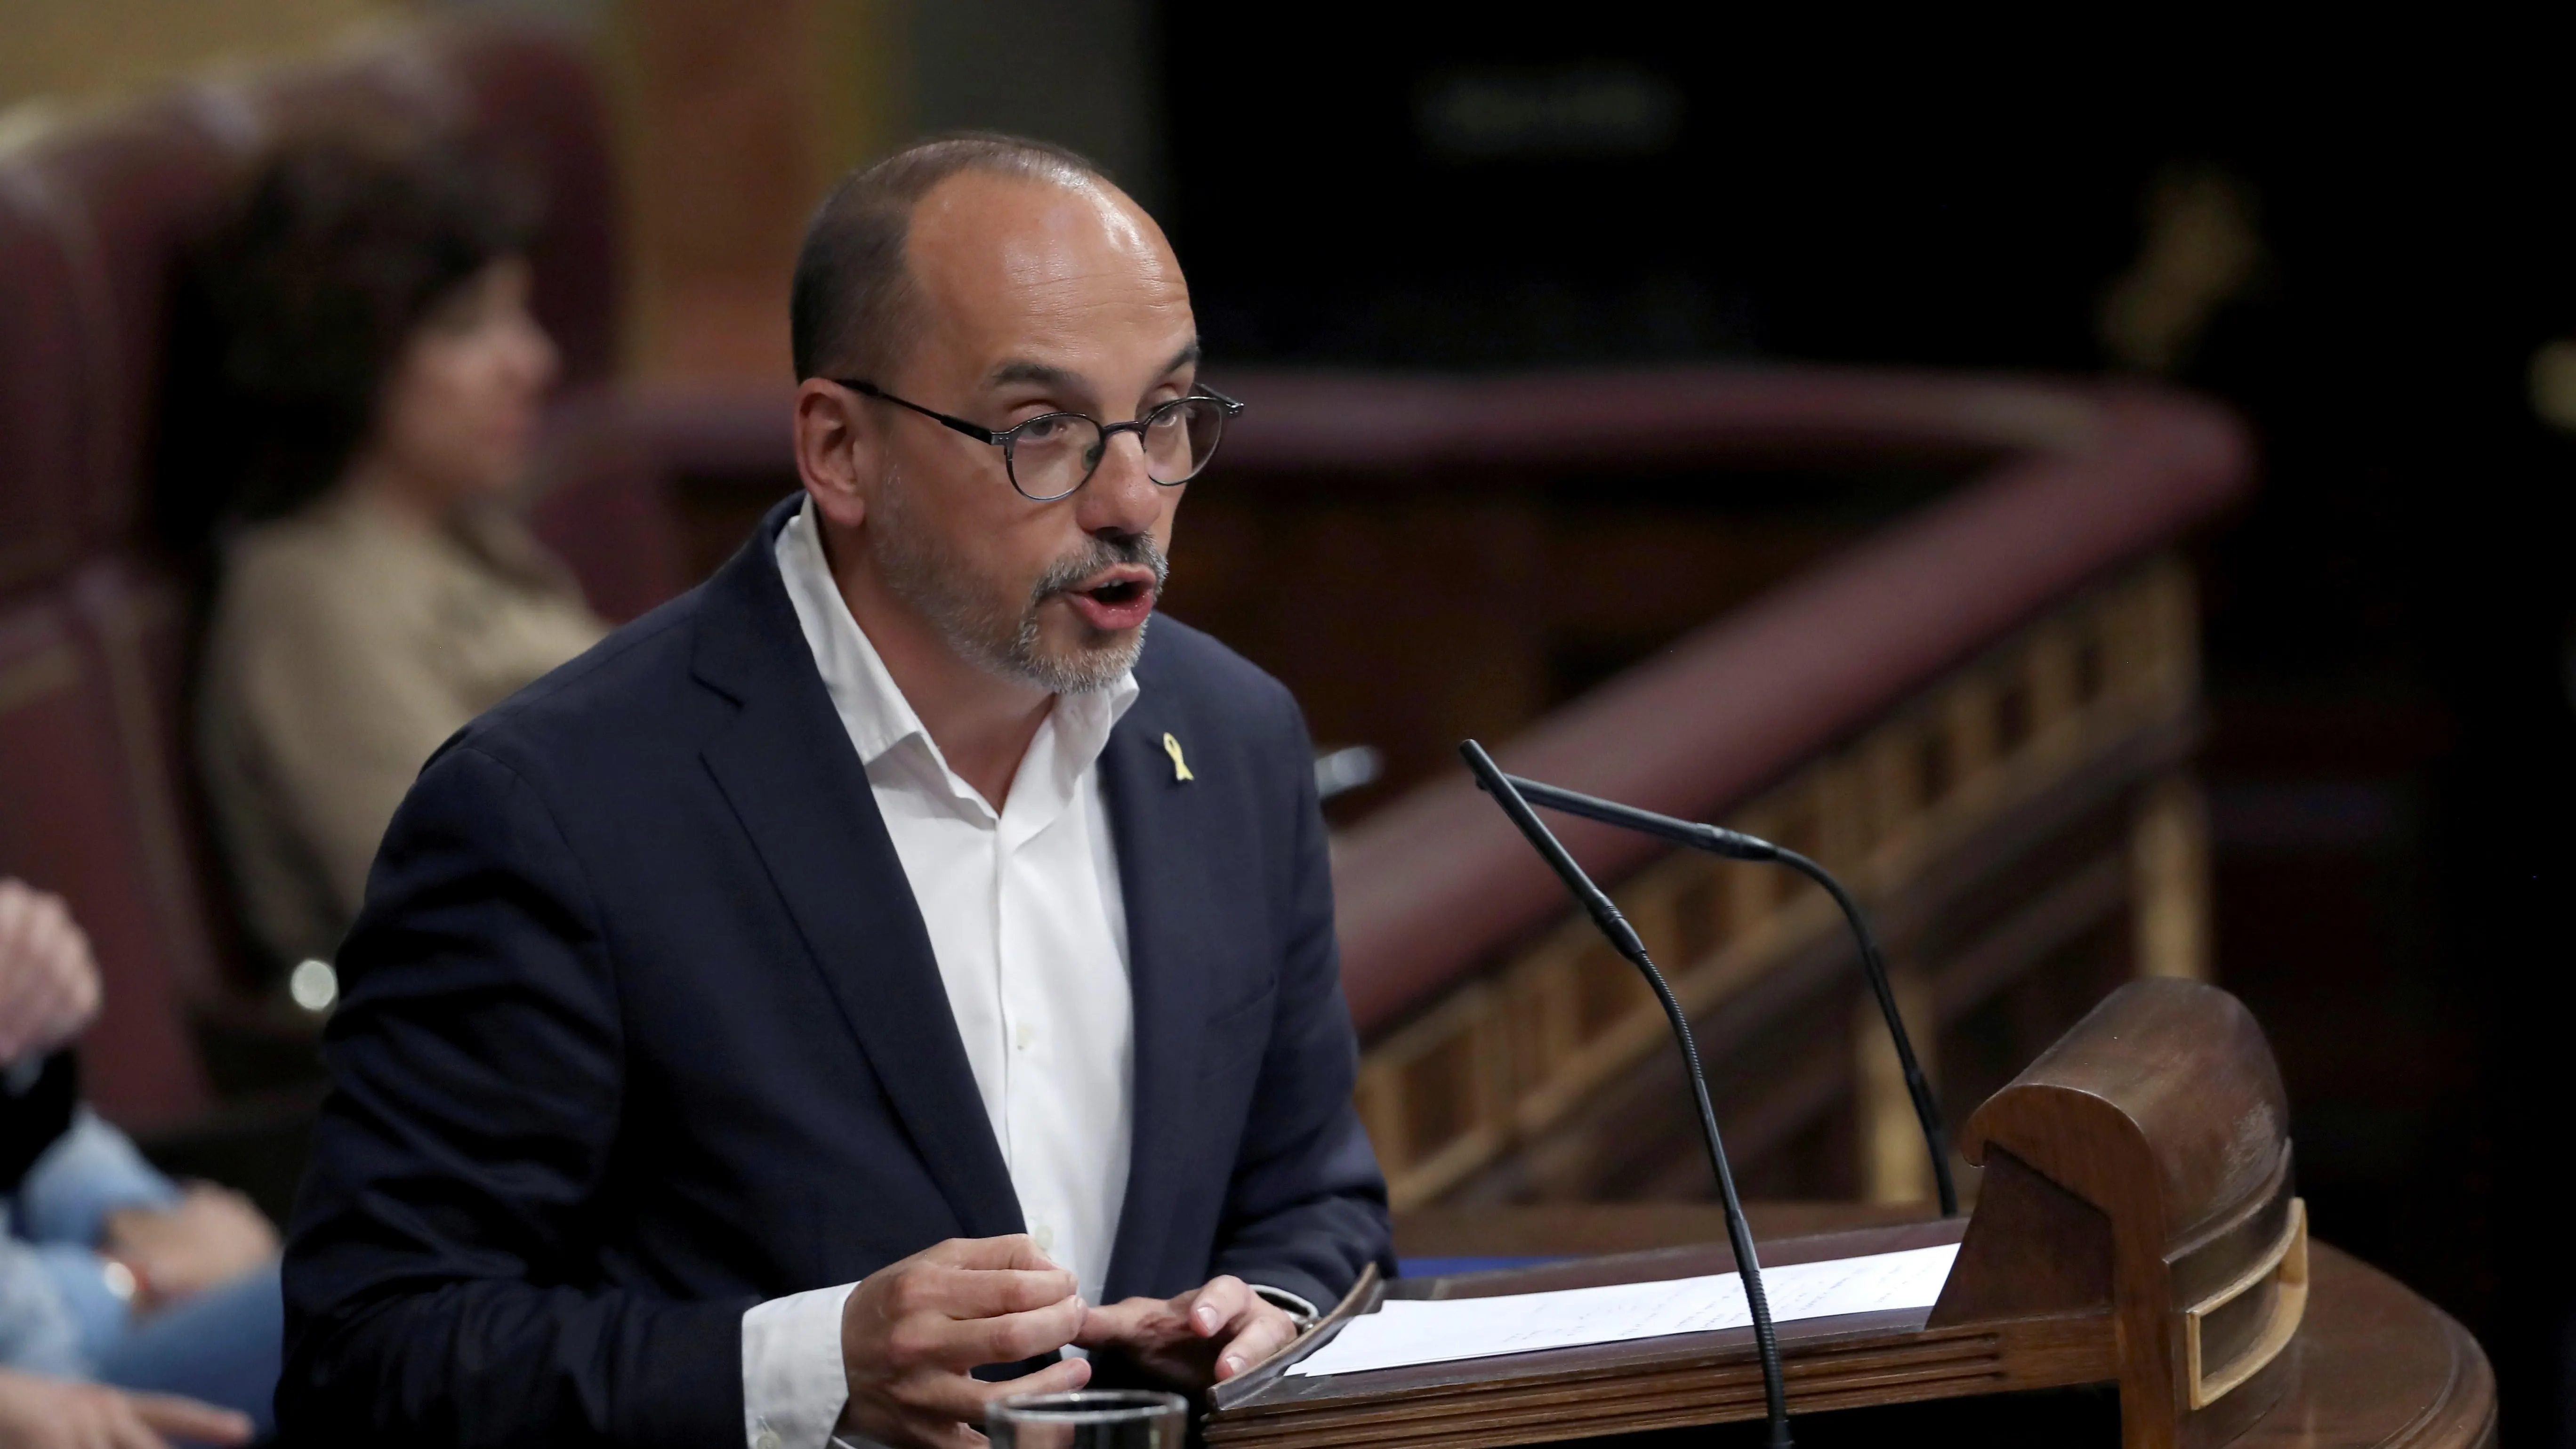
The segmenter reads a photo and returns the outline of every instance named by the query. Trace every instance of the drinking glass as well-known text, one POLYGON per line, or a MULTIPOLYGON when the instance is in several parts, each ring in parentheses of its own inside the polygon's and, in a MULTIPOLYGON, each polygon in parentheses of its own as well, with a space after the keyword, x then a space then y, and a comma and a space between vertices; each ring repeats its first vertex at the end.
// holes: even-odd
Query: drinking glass
POLYGON ((1183 1449, 1187 1431, 1187 1402, 1177 1394, 1138 1390, 1103 1390, 1008 1396, 988 1403, 985 1428, 994 1449, 1183 1449))

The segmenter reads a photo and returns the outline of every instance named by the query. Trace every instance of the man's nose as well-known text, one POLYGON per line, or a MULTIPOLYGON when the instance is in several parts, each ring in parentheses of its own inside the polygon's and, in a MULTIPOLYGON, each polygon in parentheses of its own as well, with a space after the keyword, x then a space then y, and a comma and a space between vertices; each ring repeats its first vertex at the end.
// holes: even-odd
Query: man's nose
POLYGON ((1102 458, 1089 482, 1076 494, 1077 521, 1085 533, 1131 535, 1149 532, 1159 518, 1165 490, 1149 476, 1141 438, 1131 431, 1107 438, 1102 458))

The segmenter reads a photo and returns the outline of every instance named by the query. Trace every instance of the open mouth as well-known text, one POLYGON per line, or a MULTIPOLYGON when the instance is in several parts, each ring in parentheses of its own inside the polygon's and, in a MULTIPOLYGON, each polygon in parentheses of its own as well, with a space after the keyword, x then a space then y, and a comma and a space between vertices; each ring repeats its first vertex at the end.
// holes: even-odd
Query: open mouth
POLYGON ((1087 580, 1061 595, 1093 627, 1108 633, 1138 627, 1151 613, 1157 596, 1152 570, 1138 566, 1121 566, 1087 580))

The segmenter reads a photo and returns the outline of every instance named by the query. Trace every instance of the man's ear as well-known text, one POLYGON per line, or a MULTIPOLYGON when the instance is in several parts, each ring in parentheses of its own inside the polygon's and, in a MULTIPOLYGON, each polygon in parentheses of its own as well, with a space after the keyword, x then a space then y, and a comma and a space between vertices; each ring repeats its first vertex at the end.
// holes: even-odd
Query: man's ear
POLYGON ((808 495, 826 520, 847 529, 862 524, 877 481, 882 475, 883 434, 863 397, 823 379, 806 379, 800 386, 794 404, 794 445, 799 474, 808 495))

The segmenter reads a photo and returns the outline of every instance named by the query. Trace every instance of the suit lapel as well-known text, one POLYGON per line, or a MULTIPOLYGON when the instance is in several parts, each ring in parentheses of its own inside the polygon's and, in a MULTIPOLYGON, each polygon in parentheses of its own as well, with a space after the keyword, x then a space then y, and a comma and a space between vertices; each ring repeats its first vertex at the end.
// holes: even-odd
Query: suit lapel
POLYGON ((785 513, 775 510, 751 543, 711 581, 700 625, 698 675, 742 705, 733 723, 703 746, 702 757, 749 835, 840 1008, 967 1237, 1022 1231, 1018 1201, 978 1092, 919 910, 859 760, 822 684, 769 551, 785 513))
POLYGON ((1207 958, 1196 939, 1205 895, 1192 876, 1202 822, 1192 784, 1180 780, 1161 742, 1168 727, 1160 703, 1150 685, 1115 728, 1099 762, 1126 910, 1135 1039, 1130 1173, 1108 1279, 1108 1299, 1169 1290, 1151 1282, 1182 1173, 1208 984, 1200 967, 1207 958))

